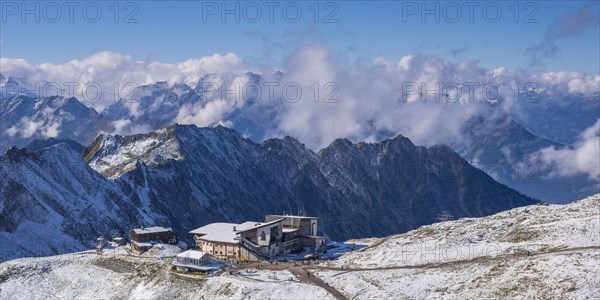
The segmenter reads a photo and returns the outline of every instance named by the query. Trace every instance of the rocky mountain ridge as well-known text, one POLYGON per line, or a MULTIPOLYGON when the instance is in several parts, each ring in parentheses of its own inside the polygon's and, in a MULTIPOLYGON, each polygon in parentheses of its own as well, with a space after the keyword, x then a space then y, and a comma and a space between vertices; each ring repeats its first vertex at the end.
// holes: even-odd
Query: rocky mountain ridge
MULTIPOLYGON (((225 127, 203 128, 178 124, 146 134, 128 136, 101 135, 80 156, 67 145, 59 144, 36 151, 12 148, 1 157, 2 236, 11 241, 24 224, 46 227, 77 242, 79 247, 89 247, 98 235, 122 234, 132 226, 155 225, 172 226, 184 239, 190 241, 187 231, 212 222, 260 220, 267 214, 296 212, 301 207, 310 215, 320 216, 323 233, 335 240, 386 235, 402 232, 437 221, 439 213, 452 214, 455 218, 487 215, 514 207, 532 204, 537 202, 497 182, 483 172, 473 167, 446 146, 418 147, 403 136, 373 144, 362 143, 356 144, 341 138, 318 153, 313 152, 293 138, 271 139, 258 144, 225 127), (51 219, 37 218, 48 211, 57 216, 51 219), (29 216, 22 216, 20 211, 39 211, 29 216)), ((24 235, 34 235, 33 231, 25 231, 24 235)), ((22 242, 31 238, 21 236, 22 242)))

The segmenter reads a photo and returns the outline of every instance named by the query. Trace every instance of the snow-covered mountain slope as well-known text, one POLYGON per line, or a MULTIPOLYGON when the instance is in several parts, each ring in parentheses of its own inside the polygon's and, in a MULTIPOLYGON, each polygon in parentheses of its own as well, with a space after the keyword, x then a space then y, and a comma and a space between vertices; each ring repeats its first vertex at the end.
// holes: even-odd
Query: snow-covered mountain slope
POLYGON ((437 267, 425 266, 409 269, 391 269, 368 271, 343 272, 339 271, 320 271, 317 276, 340 292, 349 299, 510 299, 598 299, 600 295, 600 282, 597 275, 600 271, 598 263, 600 256, 600 250, 576 250, 543 255, 513 257, 508 259, 490 260, 485 259, 471 263, 442 265, 437 267))
POLYGON ((133 170, 139 161, 152 168, 171 160, 180 160, 184 158, 179 148, 179 144, 172 132, 174 127, 168 128, 156 131, 147 136, 142 134, 131 136, 109 136, 101 135, 95 140, 84 154, 84 158, 88 161, 90 166, 107 177, 113 179, 118 177, 129 171, 133 170))
POLYGON ((35 96, 38 91, 40 86, 48 83, 44 81, 40 82, 39 81, 37 87, 34 83, 29 82, 23 78, 11 76, 5 76, 0 73, 0 97, 11 97, 17 95, 28 95, 35 96))
POLYGON ((262 276, 244 278, 228 276, 186 278, 169 272, 167 263, 158 262, 155 258, 135 258, 107 255, 103 257, 93 254, 75 254, 33 259, 22 259, 1 264, 0 273, 0 299, 90 299, 94 298, 109 299, 281 299, 336 299, 322 288, 295 281, 288 281, 289 276, 280 273, 277 280, 268 280, 268 276, 274 276, 271 272, 262 276))
POLYGON ((514 209, 487 217, 474 219, 469 218, 425 226, 410 232, 377 240, 370 246, 344 256, 334 264, 345 269, 363 269, 363 271, 322 271, 318 276, 349 298, 365 299, 374 298, 433 298, 455 299, 459 298, 596 299, 600 296, 600 267, 597 263, 600 259, 600 195, 596 195, 572 204, 563 206, 532 206, 514 209))
MULTIPOLYGON (((471 166, 451 149, 445 146, 420 147, 415 145, 406 137, 398 136, 378 143, 362 143, 354 144, 344 139, 339 139, 318 153, 319 167, 332 186, 341 191, 345 199, 353 204, 354 212, 365 215, 364 221, 378 219, 377 226, 384 228, 394 228, 403 232, 416 228, 422 225, 436 222, 440 213, 445 213, 457 218, 467 216, 483 216, 514 207, 536 203, 534 201, 503 185, 499 184, 482 171, 471 166)), ((382 230, 387 236, 392 232, 382 230)))
POLYGON ((344 256, 338 263, 354 267, 389 266, 407 266, 433 262, 441 262, 456 261, 481 257, 523 254, 528 250, 534 253, 595 246, 600 246, 600 194, 566 205, 536 205, 512 209, 482 218, 464 218, 459 220, 443 222, 421 227, 417 229, 403 234, 395 235, 374 241, 372 245, 354 253, 344 256))
POLYGON ((25 149, 10 148, 0 159, 0 245, 3 260, 21 257, 57 254, 90 247, 98 236, 105 234, 123 235, 130 227, 147 222, 153 218, 139 210, 134 200, 125 195, 123 191, 110 181, 90 168, 75 151, 65 144, 58 144, 39 151, 32 152, 25 149))

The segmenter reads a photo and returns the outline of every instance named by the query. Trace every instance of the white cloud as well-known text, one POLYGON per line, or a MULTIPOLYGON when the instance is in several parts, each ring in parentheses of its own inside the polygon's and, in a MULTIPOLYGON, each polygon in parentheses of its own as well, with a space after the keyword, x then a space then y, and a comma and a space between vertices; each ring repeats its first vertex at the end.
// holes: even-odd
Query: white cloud
POLYGON ((226 112, 230 111, 228 104, 224 101, 212 101, 207 103, 204 105, 199 104, 197 105, 186 105, 181 107, 176 118, 176 122, 182 124, 194 124, 201 127, 213 126, 219 123, 226 112))
POLYGON ((56 122, 54 122, 46 126, 42 132, 42 135, 47 138, 53 137, 51 138, 53 138, 57 137, 60 132, 59 127, 60 127, 60 123, 56 122))
POLYGON ((579 135, 579 139, 572 147, 559 149, 555 147, 549 147, 541 150, 529 156, 529 161, 541 167, 541 169, 547 171, 548 177, 568 177, 582 174, 587 175, 590 180, 596 182, 600 182, 600 119, 595 124, 587 129, 579 135))
MULTIPOLYGON (((93 81, 102 86, 103 98, 95 103, 83 102, 101 109, 114 102, 114 83, 118 82, 121 88, 128 82, 135 82, 138 86, 159 81, 195 83, 206 74, 215 73, 207 78, 214 84, 225 83, 226 89, 236 92, 223 94, 220 90, 195 104, 172 104, 177 113, 172 122, 209 126, 220 122, 230 124, 228 117, 238 113, 254 120, 267 128, 267 137, 289 135, 296 137, 312 149, 318 149, 327 145, 336 138, 345 137, 355 140, 376 141, 380 132, 400 133, 408 137, 417 144, 428 145, 443 143, 454 145, 467 142, 461 131, 465 122, 475 115, 494 107, 499 108, 510 114, 527 116, 526 106, 514 99, 514 88, 532 82, 550 96, 547 101, 560 101, 562 95, 585 93, 589 95, 600 90, 600 75, 561 71, 535 75, 508 70, 502 67, 487 69, 479 66, 477 61, 467 60, 452 62, 438 58, 419 55, 407 55, 394 62, 379 56, 368 64, 348 64, 327 48, 315 44, 299 48, 282 62, 283 78, 276 78, 271 70, 252 70, 261 75, 262 97, 255 103, 247 103, 240 93, 249 79, 245 71, 252 68, 235 54, 214 55, 172 64, 135 60, 130 56, 109 52, 100 52, 90 57, 61 64, 49 64, 33 65, 24 60, 3 58, 0 61, 4 75, 23 77, 29 81, 74 82, 82 83, 93 81), (265 82, 279 81, 280 85, 275 88, 275 98, 281 100, 283 85, 290 84, 300 87, 301 93, 295 101, 271 101, 265 82), (501 96, 496 99, 492 89, 491 97, 485 98, 484 85, 494 83, 500 87, 501 96), (442 90, 453 82, 461 91, 459 98, 454 88, 442 90), (327 96, 338 102, 324 103, 327 96), (416 88, 415 92, 407 91, 411 86, 416 88), (443 99, 446 93, 452 100, 443 99)), ((137 126, 136 131, 144 129, 134 122, 144 113, 137 101, 125 102, 132 124, 120 120, 114 124, 118 132, 125 133, 137 126)), ((288 98, 295 98, 295 88, 290 86, 288 98)), ((9 132, 16 134, 17 127, 9 132)))
POLYGON ((115 131, 114 133, 117 134, 123 134, 123 130, 132 123, 130 122, 132 121, 125 119, 119 119, 119 120, 112 122, 113 127, 115 131))
POLYGON ((58 137, 59 136, 61 123, 57 120, 48 119, 40 121, 35 121, 28 117, 24 117, 16 124, 15 124, 6 130, 6 132, 9 136, 13 137, 17 135, 23 138, 29 138, 35 135, 38 135, 44 138, 58 137))
POLYGON ((548 88, 544 90, 552 94, 558 94, 566 92, 573 94, 581 93, 584 94, 591 94, 600 91, 600 75, 596 74, 594 75, 577 72, 572 72, 561 71, 557 72, 550 72, 535 76, 533 76, 531 80, 548 88))
POLYGON ((74 60, 61 64, 53 64, 47 63, 36 65, 31 64, 23 59, 0 58, 1 71, 6 75, 23 78, 33 84, 27 88, 34 89, 33 83, 38 82, 43 86, 48 82, 57 83, 63 90, 63 96, 71 96, 71 86, 75 86, 74 91, 74 96, 100 111, 128 92, 123 88, 129 83, 139 86, 160 81, 166 81, 172 84, 178 82, 195 83, 203 74, 228 71, 239 72, 245 69, 243 60, 231 53, 223 55, 217 54, 210 56, 187 60, 181 63, 170 64, 148 61, 139 61, 130 56, 111 52, 100 52, 81 60, 74 60), (100 88, 101 95, 98 95, 96 86, 100 88))
MULTIPOLYGON (((461 127, 466 120, 490 104, 482 102, 481 91, 472 95, 463 92, 454 102, 443 101, 439 95, 437 103, 434 95, 426 93, 425 101, 421 101, 418 91, 408 94, 403 102, 403 85, 412 85, 419 89, 433 90, 439 82, 438 93, 448 84, 454 82, 460 86, 467 82, 477 82, 482 84, 498 80, 492 73, 480 67, 474 61, 462 61, 458 63, 451 63, 441 59, 415 55, 404 56, 396 63, 381 57, 375 58, 370 66, 345 68, 327 48, 312 46, 300 49, 287 59, 284 65, 285 76, 282 83, 295 82, 302 87, 302 97, 295 103, 283 102, 276 119, 277 125, 272 135, 294 135, 313 149, 327 146, 334 138, 347 137, 356 140, 377 140, 375 135, 382 131, 401 133, 418 144, 453 143, 462 139, 461 127), (326 84, 333 82, 336 88, 334 98, 340 101, 336 103, 323 103, 324 97, 333 92, 333 88, 325 89, 326 84), (319 99, 315 99, 314 87, 319 87, 319 99)), ((447 93, 453 98, 459 96, 450 88, 447 93)), ((506 79, 501 78, 503 84, 506 79)))
POLYGON ((180 107, 174 121, 181 124, 193 124, 201 127, 219 125, 224 125, 231 126, 231 122, 225 120, 226 115, 238 109, 242 109, 247 102, 244 95, 250 92, 244 92, 251 79, 246 75, 235 75, 232 73, 221 74, 221 77, 213 78, 206 84, 212 88, 204 94, 205 98, 199 102, 191 104, 186 104, 180 107))
POLYGON ((187 81, 190 83, 195 83, 200 79, 200 75, 208 73, 232 72, 240 69, 243 64, 242 60, 232 52, 225 55, 220 55, 216 54, 208 57, 204 57, 197 59, 189 59, 177 65, 177 69, 180 70, 184 80, 176 80, 179 82, 187 81))

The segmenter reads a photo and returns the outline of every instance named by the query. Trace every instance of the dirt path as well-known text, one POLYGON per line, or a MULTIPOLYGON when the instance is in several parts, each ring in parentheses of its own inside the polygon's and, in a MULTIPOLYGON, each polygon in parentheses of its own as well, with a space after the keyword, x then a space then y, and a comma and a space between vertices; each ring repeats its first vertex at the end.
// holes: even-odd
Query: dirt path
POLYGON ((288 270, 297 277, 299 281, 305 283, 314 285, 323 288, 331 294, 337 299, 347 300, 349 299, 340 292, 338 290, 327 284, 322 280, 314 275, 311 271, 309 271, 302 267, 293 267, 288 270))
POLYGON ((99 259, 94 262, 94 264, 100 267, 111 270, 118 273, 128 273, 132 272, 137 268, 132 264, 134 263, 127 263, 124 261, 118 261, 111 259, 99 259))

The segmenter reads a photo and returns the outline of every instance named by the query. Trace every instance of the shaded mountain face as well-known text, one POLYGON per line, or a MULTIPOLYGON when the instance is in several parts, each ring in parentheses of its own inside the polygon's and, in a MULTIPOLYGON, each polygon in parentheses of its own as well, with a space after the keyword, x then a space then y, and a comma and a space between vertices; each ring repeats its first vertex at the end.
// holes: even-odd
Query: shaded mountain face
POLYGON ((553 147, 559 149, 569 146, 536 136, 516 121, 506 115, 496 115, 489 117, 479 116, 471 120, 465 125, 464 130, 471 142, 463 145, 452 145, 459 153, 474 165, 490 174, 494 179, 530 196, 553 203, 567 203, 597 192, 594 184, 590 182, 585 174, 570 177, 550 178, 542 166, 527 162, 527 156, 548 147, 553 147))
POLYGON ((87 148, 80 144, 75 141, 67 139, 60 139, 50 138, 45 140, 35 140, 26 145, 25 148, 30 151, 39 151, 39 150, 63 143, 67 145, 70 149, 74 151, 78 154, 80 154, 87 148))
MULTIPOLYGON (((326 180, 319 171, 312 153, 294 139, 270 140, 258 144, 243 138, 235 131, 222 127, 200 129, 194 126, 177 125, 148 134, 125 137, 119 136, 100 136, 83 155, 92 167, 107 176, 114 178, 116 183, 131 189, 133 198, 140 194, 146 194, 149 210, 162 212, 172 220, 173 227, 187 237, 187 231, 212 222, 228 221, 263 220, 265 214, 296 212, 302 205, 312 214, 326 217, 333 215, 335 202, 343 196, 328 185, 326 180)), ((351 233, 334 227, 331 234, 343 236, 351 233)))
MULTIPOLYGON (((338 140, 318 153, 319 167, 332 186, 344 195, 344 201, 351 204, 352 211, 346 215, 342 212, 343 219, 356 230, 361 231, 362 221, 352 224, 355 219, 374 220, 371 230, 377 232, 381 236, 386 235, 395 230, 404 232, 422 225, 436 222, 442 212, 457 218, 468 216, 483 216, 512 207, 530 204, 534 201, 503 185, 498 183, 481 171, 471 166, 451 149, 445 146, 419 147, 413 145, 409 139, 400 136, 377 144, 360 143, 355 145, 346 140, 338 140)), ((368 232, 363 232, 363 236, 368 236, 368 232)))
POLYGON ((448 147, 438 146, 429 148, 417 147, 406 138, 399 137, 376 144, 353 144, 346 140, 337 140, 316 155, 293 138, 273 139, 257 144, 224 127, 200 128, 193 126, 176 125, 149 134, 130 136, 101 136, 85 151, 84 156, 90 166, 136 194, 145 193, 150 211, 157 211, 169 217, 174 226, 180 233, 211 222, 228 221, 261 220, 265 214, 296 212, 301 207, 309 214, 321 217, 324 232, 334 239, 343 240, 356 237, 381 236, 396 232, 401 232, 434 222, 440 213, 447 212, 457 217, 486 215, 512 207, 535 203, 536 202, 496 182, 483 172, 471 166, 448 147))

